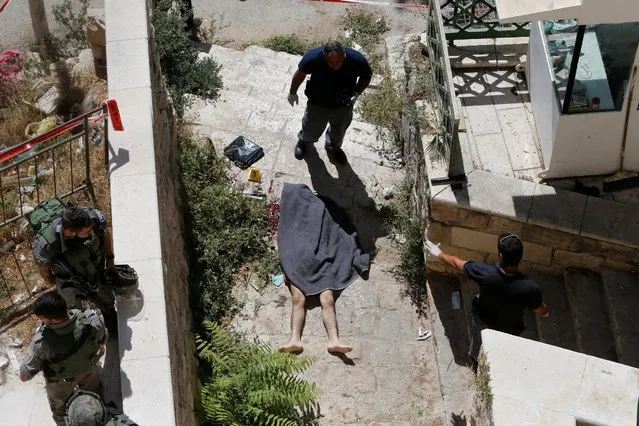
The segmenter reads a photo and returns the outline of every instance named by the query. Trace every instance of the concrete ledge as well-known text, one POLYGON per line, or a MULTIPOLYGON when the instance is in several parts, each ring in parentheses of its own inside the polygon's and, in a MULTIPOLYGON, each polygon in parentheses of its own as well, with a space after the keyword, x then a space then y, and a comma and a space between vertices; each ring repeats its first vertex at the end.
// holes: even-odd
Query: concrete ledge
POLYGON ((117 263, 130 265, 138 271, 141 299, 117 302, 123 411, 142 425, 195 425, 194 410, 194 353, 188 302, 188 264, 184 247, 181 201, 178 196, 176 140, 172 114, 159 107, 153 94, 166 92, 159 67, 150 20, 150 5, 145 1, 114 0, 105 2, 109 96, 117 100, 125 131, 109 133, 109 142, 112 148, 111 165, 111 194, 114 249, 117 263))
POLYGON ((522 338, 485 329, 482 333, 482 350, 486 357, 490 371, 490 385, 493 396, 492 413, 495 425, 545 424, 575 426, 575 420, 581 420, 590 424, 621 425, 635 424, 637 417, 637 402, 639 398, 639 370, 631 367, 522 338))
POLYGON ((432 188, 433 192, 437 191, 431 201, 431 222, 428 236, 433 240, 460 249, 468 249, 482 252, 484 256, 496 253, 496 238, 501 233, 506 232, 518 234, 525 243, 524 260, 541 265, 571 266, 595 269, 602 267, 612 267, 616 269, 635 270, 639 264, 639 222, 633 219, 639 215, 639 207, 587 196, 536 183, 504 177, 477 170, 467 173, 468 187, 454 191, 450 186, 432 188))

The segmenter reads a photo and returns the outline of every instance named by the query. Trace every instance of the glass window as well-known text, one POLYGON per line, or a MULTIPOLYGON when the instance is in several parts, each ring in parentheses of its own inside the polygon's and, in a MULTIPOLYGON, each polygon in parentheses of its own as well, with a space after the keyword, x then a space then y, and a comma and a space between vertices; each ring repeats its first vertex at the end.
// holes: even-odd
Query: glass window
POLYGON ((578 25, 577 20, 554 20, 552 21, 545 21, 543 25, 547 42, 549 61, 553 70, 557 95, 562 106, 565 97, 571 62, 572 54, 575 44, 577 35, 578 25))
MULTIPOLYGON (((622 109, 632 66, 639 41, 639 23, 624 23, 620 24, 586 25, 583 38, 568 107, 568 113, 581 113, 599 111, 618 111, 622 109)), ((554 71, 558 97, 563 105, 565 100, 578 27, 576 21, 546 21, 545 26, 550 60, 554 71)))

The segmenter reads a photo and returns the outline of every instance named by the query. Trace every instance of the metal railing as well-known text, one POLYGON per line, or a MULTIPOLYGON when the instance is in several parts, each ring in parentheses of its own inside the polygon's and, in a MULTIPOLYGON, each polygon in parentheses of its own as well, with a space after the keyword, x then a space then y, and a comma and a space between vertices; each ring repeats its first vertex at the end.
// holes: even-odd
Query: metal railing
POLYGON ((446 28, 446 38, 451 45, 455 40, 464 39, 492 38, 507 37, 525 37, 529 35, 530 31, 529 23, 500 24, 498 20, 498 15, 495 0, 435 0, 439 2, 444 24, 446 28))
MULTIPOLYGON (((109 163, 108 124, 108 112, 106 106, 102 106, 72 119, 46 132, 31 139, 0 151, 0 231, 12 224, 17 228, 29 226, 26 222, 15 224, 41 203, 54 198, 63 199, 82 192, 87 193, 93 205, 97 205, 92 176, 92 151, 95 153, 101 143, 104 150, 104 164, 99 165, 108 170, 109 163)), ((0 325, 4 324, 13 317, 20 315, 23 298, 15 295, 19 287, 24 286, 26 299, 30 298, 34 292, 25 278, 24 266, 20 264, 30 256, 30 244, 20 249, 19 260, 16 251, 22 246, 11 240, 0 248, 0 325), (11 275, 9 269, 14 270, 7 263, 15 264, 15 270, 11 275)))

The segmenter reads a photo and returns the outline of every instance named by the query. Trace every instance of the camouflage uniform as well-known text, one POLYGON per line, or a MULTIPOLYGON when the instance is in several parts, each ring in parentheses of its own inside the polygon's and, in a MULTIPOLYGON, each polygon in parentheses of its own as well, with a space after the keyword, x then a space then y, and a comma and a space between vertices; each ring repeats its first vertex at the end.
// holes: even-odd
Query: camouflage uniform
POLYGON ((73 309, 68 320, 60 324, 48 326, 41 325, 32 340, 27 359, 21 366, 20 374, 29 380, 42 371, 45 378, 47 396, 54 420, 58 426, 65 426, 66 403, 76 387, 102 395, 101 371, 97 363, 100 356, 99 351, 99 345, 104 344, 109 336, 102 317, 99 311, 89 310, 82 311, 73 309))
POLYGON ((96 209, 86 208, 93 222, 93 233, 88 239, 68 238, 63 238, 61 218, 56 219, 38 235, 32 251, 35 262, 39 267, 50 269, 55 281, 57 290, 64 298, 69 309, 74 308, 81 309, 81 299, 88 299, 97 304, 103 312, 108 324, 114 319, 112 310, 114 302, 113 292, 105 285, 105 265, 104 242, 107 222, 104 213, 96 209))

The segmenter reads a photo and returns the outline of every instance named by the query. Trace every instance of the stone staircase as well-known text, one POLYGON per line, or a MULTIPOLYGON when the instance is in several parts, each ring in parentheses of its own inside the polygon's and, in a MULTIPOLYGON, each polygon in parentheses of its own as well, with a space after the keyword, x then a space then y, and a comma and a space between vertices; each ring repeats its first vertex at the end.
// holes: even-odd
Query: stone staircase
MULTIPOLYGON (((525 273, 540 285, 545 302, 549 305, 550 317, 538 318, 529 311, 525 316, 526 329, 522 337, 634 367, 639 369, 639 311, 636 307, 639 296, 639 277, 632 273, 609 270, 596 271, 574 268, 563 269, 531 267, 525 273)), ((471 302, 479 287, 467 277, 431 272, 428 279, 431 315, 446 415, 448 419, 471 418, 473 407, 472 392, 474 377, 466 365, 470 330, 471 302), (459 310, 453 310, 451 299, 453 291, 460 291, 462 303, 459 310)))

